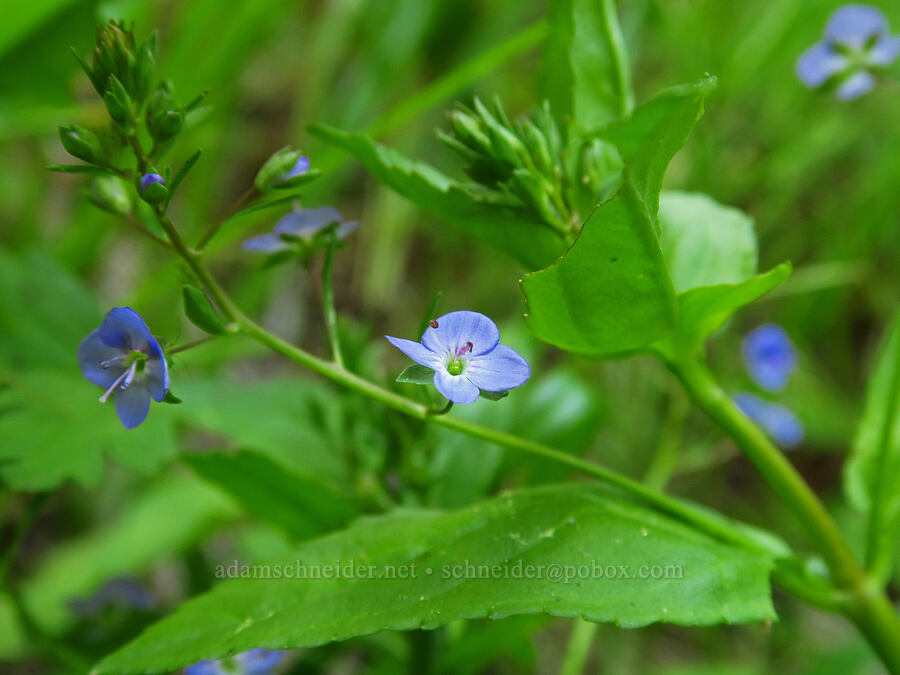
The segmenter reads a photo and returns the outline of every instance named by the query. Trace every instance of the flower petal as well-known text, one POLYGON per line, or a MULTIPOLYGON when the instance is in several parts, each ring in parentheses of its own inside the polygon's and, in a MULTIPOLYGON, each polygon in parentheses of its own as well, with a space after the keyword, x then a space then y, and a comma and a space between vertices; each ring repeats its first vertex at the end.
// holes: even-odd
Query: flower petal
POLYGON ((900 54, 900 36, 882 36, 868 52, 868 62, 874 66, 887 66, 894 62, 900 54))
POLYGON ((243 666, 243 671, 244 675, 267 675, 272 672, 273 668, 281 662, 285 656, 285 652, 281 651, 272 651, 261 648, 257 648, 239 655, 234 658, 243 666))
POLYGON ((818 43, 807 50, 799 59, 796 66, 796 72, 799 79, 810 87, 818 87, 822 85, 829 79, 846 69, 849 63, 848 59, 839 53, 830 45, 826 43, 818 43))
POLYGON ((310 159, 306 156, 299 156, 291 170, 283 176, 281 180, 285 180, 305 174, 309 169, 311 164, 310 159))
POLYGON ((124 372, 125 368, 122 361, 112 363, 105 369, 101 367, 100 363, 125 355, 125 351, 105 344, 100 336, 101 330, 97 328, 87 335, 80 343, 77 350, 77 360, 83 376, 91 383, 104 388, 110 387, 117 378, 124 372))
POLYGON ((167 363, 164 357, 160 356, 159 358, 149 358, 146 363, 145 370, 146 384, 150 395, 156 402, 162 402, 169 387, 169 376, 167 363))
POLYGON ((359 228, 359 221, 347 221, 341 223, 337 229, 336 234, 338 240, 342 240, 359 228))
POLYGON ((440 369, 436 371, 434 378, 434 385, 442 395, 454 403, 461 404, 465 404, 474 403, 479 397, 480 393, 479 388, 463 375, 450 375, 446 370, 440 369))
POLYGON ((422 337, 422 342, 428 349, 439 354, 448 353, 456 354, 470 342, 472 343, 471 357, 487 353, 495 348, 499 342, 500 336, 499 330, 494 322, 489 318, 481 313, 470 311, 454 311, 436 319, 438 328, 428 327, 422 337))
POLYGON ((733 400, 743 413, 759 424, 779 445, 788 448, 796 447, 803 441, 804 433, 802 424, 795 414, 786 407, 767 401, 748 393, 739 393, 734 395, 733 400))
POLYGON ((486 354, 469 359, 464 375, 480 389, 493 392, 505 391, 523 385, 530 378, 530 367, 526 360, 517 352, 508 346, 499 344, 496 348, 486 354))
POLYGON ((855 99, 869 92, 875 86, 875 79, 873 75, 867 71, 861 70, 856 73, 842 83, 838 88, 836 92, 836 97, 841 100, 850 100, 855 99))
POLYGON ((146 418, 150 408, 150 395, 145 381, 136 378, 127 390, 117 389, 114 395, 116 412, 123 425, 127 429, 133 429, 140 425, 146 418))
POLYGON ((265 253, 276 253, 290 248, 290 244, 285 241, 277 234, 269 233, 245 240, 242 244, 243 249, 249 251, 265 253))
POLYGON ((225 671, 222 667, 220 661, 210 660, 203 660, 193 665, 189 666, 184 669, 184 675, 226 675, 225 671))
POLYGON ((317 232, 330 225, 337 223, 341 223, 343 219, 339 211, 332 207, 319 207, 321 208, 305 209, 291 212, 278 221, 274 229, 275 233, 308 239, 312 238, 317 232))
POLYGON ((784 388, 790 375, 795 368, 797 359, 794 347, 785 331, 777 324, 764 324, 750 332, 742 341, 742 355, 749 374, 761 388, 771 391, 778 391, 784 388))
POLYGON ((146 324, 137 312, 129 307, 117 307, 110 310, 105 316, 99 330, 100 338, 106 345, 123 350, 137 350, 148 353, 150 342, 153 338, 146 324))
POLYGON ((887 20, 880 10, 872 6, 857 4, 850 4, 842 7, 833 13, 827 25, 825 37, 827 41, 840 44, 855 49, 862 49, 871 38, 884 33, 888 30, 887 20))
POLYGON ((431 351, 422 344, 407 339, 385 336, 390 343, 419 364, 435 369, 437 369, 440 363, 440 356, 431 351))

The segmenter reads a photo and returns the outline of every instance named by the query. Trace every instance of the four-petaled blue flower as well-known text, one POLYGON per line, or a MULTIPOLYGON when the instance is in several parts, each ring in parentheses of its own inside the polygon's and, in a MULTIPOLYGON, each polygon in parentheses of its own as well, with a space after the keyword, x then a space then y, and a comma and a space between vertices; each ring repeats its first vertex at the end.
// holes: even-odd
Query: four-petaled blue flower
POLYGON ((761 388, 771 391, 779 391, 785 388, 788 379, 796 365, 797 358, 795 350, 788 336, 780 326, 773 324, 764 324, 750 332, 744 339, 742 345, 742 355, 749 374, 761 388))
POLYGON ((84 337, 77 350, 77 359, 83 375, 90 382, 107 390, 98 400, 105 402, 114 395, 116 412, 125 428, 131 429, 140 425, 148 415, 151 397, 158 402, 164 401, 169 385, 168 367, 161 347, 137 312, 127 307, 116 307, 107 312, 100 326, 84 337))
POLYGON ((839 82, 836 92, 838 98, 846 100, 857 98, 871 90, 876 82, 871 71, 891 64, 900 54, 900 36, 890 36, 888 23, 883 13, 875 7, 858 4, 849 4, 838 9, 831 17, 827 25, 823 41, 810 48, 802 55, 797 64, 797 76, 810 87, 817 88, 831 81, 839 82))
POLYGON ((523 384, 530 378, 530 367, 524 358, 510 347, 499 344, 500 334, 496 324, 483 314, 471 311, 455 311, 431 321, 419 343, 406 339, 385 336, 389 342, 418 363, 434 370, 434 385, 443 396, 454 403, 463 404, 473 403, 480 397, 480 390, 492 392, 504 392, 523 384))
POLYGON ((274 651, 258 648, 226 659, 218 660, 205 660, 184 669, 184 675, 269 675, 283 659, 285 655, 285 651, 274 651))
POLYGON ((276 253, 296 248, 298 244, 310 244, 316 235, 328 227, 337 225, 336 235, 338 239, 342 239, 357 229, 359 224, 357 221, 344 221, 339 211, 332 207, 322 207, 294 211, 286 215, 277 222, 273 232, 246 240, 241 244, 245 250, 266 253, 276 253))
POLYGON ((797 446, 802 442, 804 435, 803 426, 795 414, 786 407, 767 401, 752 394, 744 392, 733 395, 733 400, 743 413, 760 425, 778 444, 786 448, 792 448, 797 446))

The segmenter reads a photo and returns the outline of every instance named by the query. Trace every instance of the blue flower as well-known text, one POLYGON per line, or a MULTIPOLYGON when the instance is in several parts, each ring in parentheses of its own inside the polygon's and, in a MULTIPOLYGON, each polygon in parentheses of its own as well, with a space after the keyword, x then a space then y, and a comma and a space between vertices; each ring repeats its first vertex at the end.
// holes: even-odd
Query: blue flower
POLYGON ((344 221, 339 211, 331 207, 322 207, 294 211, 286 215, 277 222, 273 232, 246 240, 241 244, 245 250, 266 253, 276 253, 292 249, 301 250, 300 246, 308 247, 318 233, 333 225, 337 225, 337 238, 342 239, 357 229, 359 225, 357 221, 344 221))
POLYGON ((838 9, 829 19, 823 41, 811 47, 802 55, 797 64, 797 76, 808 86, 817 88, 833 81, 838 83, 836 94, 839 99, 849 100, 863 95, 874 87, 875 79, 871 71, 891 64, 900 54, 900 36, 890 36, 887 20, 880 10, 872 6, 857 4, 849 4, 838 9))
POLYGON ((294 165, 281 179, 283 181, 305 174, 309 170, 311 163, 309 158, 303 155, 299 156, 294 165))
POLYGON ((463 404, 473 403, 480 397, 480 390, 491 392, 504 392, 523 384, 530 378, 530 367, 523 357, 511 348, 501 344, 499 330, 494 322, 483 314, 470 311, 454 311, 432 321, 422 336, 420 343, 405 339, 385 336, 388 341, 418 363, 434 370, 434 385, 443 396, 454 403, 463 404))
POLYGON ((743 340, 742 351, 744 361, 750 375, 761 388, 771 391, 779 391, 785 388, 788 379, 796 365, 796 353, 790 339, 780 326, 773 324, 764 324, 750 332, 743 340))
POLYGON ((274 651, 258 648, 226 659, 218 660, 205 660, 184 669, 184 675, 269 675, 283 659, 286 652, 282 651, 274 651))
POLYGON ((143 193, 147 190, 147 188, 156 183, 162 184, 165 187, 165 180, 160 174, 154 173, 150 173, 142 176, 139 182, 140 188, 140 192, 143 193))
POLYGON ((787 448, 792 448, 798 446, 804 438, 804 432, 802 424, 793 412, 783 406, 767 401, 749 393, 739 392, 733 396, 733 400, 742 412, 757 423, 780 445, 787 448))
POLYGON ((110 396, 114 396, 116 412, 125 428, 131 429, 140 425, 148 414, 151 398, 158 402, 164 401, 169 385, 168 367, 161 347, 137 312, 127 307, 116 307, 107 313, 100 326, 84 337, 77 350, 77 359, 83 375, 89 382, 106 389, 99 402, 106 402, 110 396))

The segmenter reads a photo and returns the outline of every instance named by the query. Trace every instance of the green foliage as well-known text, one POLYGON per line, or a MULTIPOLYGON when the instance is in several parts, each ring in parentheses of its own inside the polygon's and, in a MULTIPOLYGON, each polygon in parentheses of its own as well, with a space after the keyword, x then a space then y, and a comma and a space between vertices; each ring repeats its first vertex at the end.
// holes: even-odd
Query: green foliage
POLYGON ((527 217, 517 200, 510 198, 501 200, 495 194, 478 187, 457 182, 430 166, 409 160, 396 151, 379 144, 364 134, 346 132, 318 123, 309 129, 313 134, 350 153, 382 182, 426 211, 458 228, 466 235, 478 238, 505 252, 528 269, 543 267, 555 258, 562 246, 562 240, 542 224, 527 217))
POLYGON ((846 491, 852 504, 866 515, 868 530, 868 551, 870 562, 878 562, 878 574, 885 574, 882 556, 890 558, 896 545, 894 534, 900 509, 900 314, 896 314, 886 334, 878 360, 869 381, 863 416, 858 428, 845 476, 846 491))
POLYGON ((210 593, 193 600, 97 665, 95 673, 147 673, 168 671, 199 660, 266 645, 271 648, 311 646, 386 629, 408 629, 439 626, 459 618, 500 617, 523 613, 546 613, 559 616, 583 616, 591 620, 635 627, 659 621, 684 625, 754 622, 773 618, 768 581, 771 559, 723 544, 649 510, 587 486, 562 486, 519 491, 454 513, 404 511, 365 520, 347 530, 310 543, 271 563, 309 570, 324 565, 369 566, 383 578, 362 578, 359 572, 318 579, 240 579, 224 581, 210 593), (614 578, 622 565, 637 578, 643 565, 672 566, 667 579, 614 578), (545 565, 543 578, 506 578, 503 570, 518 567, 545 565), (613 575, 585 572, 586 579, 577 579, 579 566, 617 566, 613 575), (475 579, 479 565, 499 566, 498 578, 475 579), (477 571, 465 573, 466 561, 477 571))
POLYGON ((395 381, 401 383, 406 383, 428 385, 433 383, 435 371, 432 369, 420 364, 412 364, 402 371, 397 377, 395 381))
POLYGON ((551 0, 548 11, 550 31, 544 54, 544 67, 541 78, 542 94, 549 100, 560 125, 572 125, 581 130, 589 130, 629 115, 633 106, 633 94, 631 90, 629 58, 625 48, 623 35, 617 19, 615 0, 551 0))
POLYGON ((209 300, 199 288, 191 285, 184 285, 182 291, 185 314, 190 321, 199 328, 212 335, 221 335, 227 333, 225 325, 211 305, 209 300))

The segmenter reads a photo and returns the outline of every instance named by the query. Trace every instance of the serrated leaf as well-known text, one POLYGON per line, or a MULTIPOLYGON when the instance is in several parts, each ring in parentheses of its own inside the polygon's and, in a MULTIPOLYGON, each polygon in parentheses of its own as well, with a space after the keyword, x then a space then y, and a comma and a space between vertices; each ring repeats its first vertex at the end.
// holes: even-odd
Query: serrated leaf
POLYGON ((347 530, 305 545, 274 562, 309 575, 318 568, 320 578, 234 579, 223 582, 211 592, 190 601, 96 666, 94 673, 164 673, 203 659, 241 652, 262 645, 273 649, 314 646, 383 630, 403 630, 436 627, 458 619, 544 613, 636 627, 659 621, 682 625, 757 622, 773 618, 768 577, 774 562, 767 556, 726 545, 651 510, 588 485, 564 485, 519 491, 457 512, 403 511, 364 520, 347 530), (620 565, 631 575, 648 574, 655 564, 664 578, 624 578, 620 565), (351 564, 356 571, 334 576, 335 565, 349 571, 351 564), (614 573, 597 572, 612 564, 614 573), (328 579, 321 570, 331 565, 328 579))
POLYGON ((227 332, 226 327, 212 307, 205 294, 199 289, 190 285, 184 285, 182 290, 185 314, 190 321, 199 328, 212 335, 221 335, 227 332))
POLYGON ((528 219, 523 209, 474 199, 468 192, 472 187, 454 181, 429 165, 412 161, 394 150, 379 144, 366 135, 346 132, 329 126, 319 124, 310 126, 311 133, 328 142, 349 152, 382 182, 435 217, 451 224, 467 235, 479 238, 516 260, 529 269, 537 269, 550 263, 562 250, 565 242, 551 230, 542 224, 528 219))
POLYGON ((675 290, 680 293, 696 287, 740 283, 756 274, 757 258, 757 246, 752 219, 738 209, 722 205, 705 194, 667 191, 660 194, 659 218, 661 227, 660 243, 675 290))
POLYGON ((896 543, 896 526, 900 508, 900 313, 897 313, 889 327, 874 370, 869 380, 863 416, 858 428, 845 474, 845 487, 851 503, 868 518, 868 560, 876 560, 883 555, 889 557, 896 543))
POLYGON ((589 129, 618 119, 628 114, 633 106, 629 60, 616 14, 616 3, 612 0, 551 0, 548 12, 550 28, 545 50, 541 79, 542 96, 550 101, 552 109, 561 127, 571 123, 582 129, 589 129))
POLYGON ((199 475, 231 495, 251 514, 278 526, 295 540, 305 539, 337 529, 345 525, 359 513, 359 506, 348 497, 320 481, 298 474, 289 467, 258 453, 243 451, 236 453, 210 453, 185 455, 184 461, 199 475))
POLYGON ((769 271, 736 284, 724 284, 694 288, 678 295, 678 299, 681 309, 681 334, 679 338, 688 349, 699 349, 710 335, 724 324, 726 320, 740 308, 754 301, 778 287, 791 273, 791 263, 784 263, 769 271))
POLYGON ((414 364, 409 366, 402 372, 398 375, 395 381, 399 383, 408 383, 426 385, 433 384, 435 370, 419 364, 414 364))

